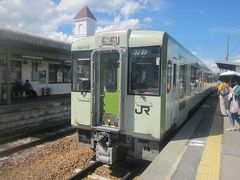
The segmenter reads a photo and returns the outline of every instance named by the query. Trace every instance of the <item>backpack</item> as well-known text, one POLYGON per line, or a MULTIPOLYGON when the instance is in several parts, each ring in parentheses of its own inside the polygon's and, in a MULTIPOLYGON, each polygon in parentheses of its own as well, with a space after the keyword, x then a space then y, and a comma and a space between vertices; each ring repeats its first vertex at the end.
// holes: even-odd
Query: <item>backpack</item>
POLYGON ((240 86, 237 86, 234 90, 234 94, 236 95, 239 100, 240 98, 240 86))
POLYGON ((229 91, 227 87, 223 87, 222 91, 221 89, 219 93, 223 96, 225 96, 229 94, 229 91))

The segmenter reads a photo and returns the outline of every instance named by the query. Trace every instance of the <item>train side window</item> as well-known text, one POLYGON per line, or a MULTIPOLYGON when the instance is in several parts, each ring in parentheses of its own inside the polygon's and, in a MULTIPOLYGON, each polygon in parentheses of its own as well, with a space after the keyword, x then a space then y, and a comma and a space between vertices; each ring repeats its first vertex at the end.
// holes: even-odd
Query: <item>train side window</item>
POLYGON ((90 90, 90 60, 74 60, 73 63, 73 83, 72 87, 73 91, 80 91, 89 92, 90 90))
POLYGON ((186 95, 186 65, 180 65, 179 78, 180 95, 180 99, 184 99, 186 95))
POLYGON ((197 76, 198 69, 196 67, 192 66, 191 67, 191 79, 190 88, 191 92, 198 88, 198 74, 197 76))
POLYGON ((104 54, 100 57, 103 58, 105 60, 103 64, 104 68, 104 72, 103 70, 104 76, 104 86, 107 92, 117 92, 117 83, 118 79, 117 76, 118 68, 118 64, 117 62, 119 58, 119 53, 115 52, 116 53, 110 52, 112 53, 104 54))
POLYGON ((159 95, 160 93, 160 67, 161 63, 160 58, 160 47, 158 46, 153 46, 149 47, 139 47, 129 48, 129 56, 128 77, 128 94, 145 95, 159 95))
POLYGON ((167 69, 167 92, 169 92, 171 88, 172 82, 172 63, 169 59, 167 69))
POLYGON ((90 70, 90 58, 92 51, 93 50, 87 50, 85 51, 73 51, 72 54, 72 91, 90 92, 90 70))
POLYGON ((173 86, 176 87, 176 74, 177 70, 177 66, 174 62, 173 76, 173 86))

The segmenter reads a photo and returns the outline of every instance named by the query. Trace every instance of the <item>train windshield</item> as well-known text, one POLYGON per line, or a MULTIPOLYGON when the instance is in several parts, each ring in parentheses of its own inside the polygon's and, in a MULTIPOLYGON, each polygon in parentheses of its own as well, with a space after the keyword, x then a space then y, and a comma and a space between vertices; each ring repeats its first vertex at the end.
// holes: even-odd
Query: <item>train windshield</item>
POLYGON ((93 51, 80 51, 76 52, 73 52, 72 55, 73 60, 72 62, 73 74, 72 87, 72 91, 90 92, 90 60, 91 52, 93 51))
POLYGON ((137 47, 129 48, 129 75, 128 92, 129 94, 144 95, 159 95, 160 93, 160 67, 161 63, 160 58, 160 46, 152 46, 150 47, 137 47))

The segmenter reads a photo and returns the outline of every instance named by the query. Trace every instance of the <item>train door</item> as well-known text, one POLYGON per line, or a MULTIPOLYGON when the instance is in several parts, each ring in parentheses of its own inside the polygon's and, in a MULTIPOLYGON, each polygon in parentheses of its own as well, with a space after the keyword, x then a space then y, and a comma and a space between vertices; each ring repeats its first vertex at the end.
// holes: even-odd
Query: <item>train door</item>
POLYGON ((6 72, 5 63, 5 58, 4 56, 0 56, 0 104, 3 102, 4 98, 4 88, 3 83, 5 80, 5 70, 6 72))
POLYGON ((174 117, 173 116, 173 98, 172 81, 172 61, 170 60, 168 60, 167 67, 167 81, 166 98, 166 112, 167 114, 166 129, 168 129, 172 126, 174 117))
POLYGON ((177 73, 177 65, 175 61, 173 60, 168 60, 167 69, 167 93, 166 97, 167 99, 166 103, 167 109, 167 117, 166 128, 168 129, 175 123, 176 123, 178 112, 178 107, 177 109, 178 103, 177 88, 176 83, 177 83, 176 79, 177 73))
POLYGON ((178 71, 179 73, 178 77, 179 83, 179 101, 179 118, 178 122, 181 124, 187 117, 188 113, 186 106, 186 102, 187 82, 187 59, 184 57, 180 55, 179 58, 179 67, 178 71))
POLYGON ((73 125, 77 125, 90 126, 90 74, 90 55, 91 51, 80 51, 82 52, 77 51, 72 53, 73 60, 72 63, 72 71, 73 75, 72 82, 71 103, 71 117, 72 123, 73 125))
POLYGON ((178 93, 179 95, 178 91, 179 91, 177 83, 178 83, 177 80, 178 65, 176 64, 178 63, 177 60, 173 60, 173 96, 174 98, 173 103, 173 107, 174 121, 175 125, 178 121, 178 113, 179 111, 178 106, 179 98, 178 93))
POLYGON ((92 125, 98 128, 102 129, 102 128, 106 129, 112 128, 110 129, 119 130, 120 128, 120 122, 121 108, 120 104, 121 98, 121 79, 120 75, 121 63, 122 56, 120 51, 115 49, 100 49, 92 53, 93 76, 92 83, 92 113, 92 125))

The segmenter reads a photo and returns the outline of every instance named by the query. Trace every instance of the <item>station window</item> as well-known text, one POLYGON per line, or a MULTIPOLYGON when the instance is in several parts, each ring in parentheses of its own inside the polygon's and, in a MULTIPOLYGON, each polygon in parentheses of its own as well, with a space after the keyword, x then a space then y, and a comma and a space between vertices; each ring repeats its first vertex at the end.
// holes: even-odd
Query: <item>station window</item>
POLYGON ((22 65, 21 61, 12 61, 11 64, 11 82, 14 82, 16 80, 21 80, 22 78, 21 73, 22 75, 22 65))
POLYGON ((66 64, 49 64, 49 83, 70 83, 71 81, 71 66, 66 64))
POLYGON ((158 46, 152 46, 150 47, 139 47, 129 48, 129 69, 128 80, 129 78, 128 87, 128 92, 129 94, 144 95, 159 95, 160 93, 160 63, 161 65, 160 58, 160 47, 158 46))
MULTIPOLYGON (((6 64, 3 59, 1 59, 0 60, 0 80, 1 82, 5 82, 6 80, 6 64)), ((0 57, 1 58, 1 55, 0 57)))

